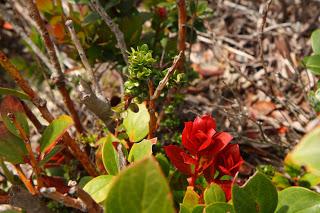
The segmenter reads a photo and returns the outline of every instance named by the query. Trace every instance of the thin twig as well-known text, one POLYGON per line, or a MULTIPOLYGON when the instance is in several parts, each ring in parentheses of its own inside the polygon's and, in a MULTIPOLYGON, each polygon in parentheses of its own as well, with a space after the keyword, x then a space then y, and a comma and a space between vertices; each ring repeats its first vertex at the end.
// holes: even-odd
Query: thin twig
POLYGON ((27 179, 20 166, 21 165, 13 165, 13 166, 15 169, 19 177, 19 178, 24 184, 30 193, 33 195, 37 194, 37 192, 33 185, 29 179, 27 179))
POLYGON ((33 124, 36 128, 39 133, 43 133, 43 132, 45 128, 45 126, 41 124, 41 123, 38 119, 33 113, 32 111, 27 105, 24 101, 21 101, 21 103, 27 116, 29 119, 33 124))
POLYGON ((75 123, 75 127, 79 133, 83 133, 84 131, 83 127, 80 121, 80 119, 74 105, 66 88, 64 75, 57 56, 55 49, 54 44, 50 37, 49 33, 40 15, 40 13, 37 7, 33 1, 34 0, 27 0, 26 3, 31 17, 36 23, 40 32, 42 39, 44 42, 50 60, 54 68, 53 78, 56 83, 57 87, 63 98, 64 102, 66 105, 75 123))
POLYGON ((42 195, 45 197, 49 198, 58 202, 68 207, 74 208, 79 210, 83 212, 87 212, 87 210, 88 210, 86 206, 81 200, 73 198, 67 195, 65 195, 59 192, 57 192, 55 188, 50 188, 42 187, 40 190, 41 195, 42 195))
POLYGON ((11 121, 14 125, 18 131, 20 135, 23 140, 29 155, 31 165, 35 174, 37 181, 38 186, 42 188, 43 184, 40 177, 41 173, 40 167, 39 167, 33 152, 31 147, 31 143, 26 133, 20 124, 17 120, 15 115, 13 114, 15 113, 9 113, 8 116, 11 121))
POLYGON ((103 211, 103 210, 100 205, 96 203, 94 199, 86 192, 81 188, 78 186, 74 186, 76 187, 75 192, 76 190, 76 195, 86 204, 88 211, 88 213, 102 213, 103 211))
POLYGON ((90 5, 91 9, 95 11, 101 16, 103 20, 114 34, 117 41, 117 48, 120 49, 121 53, 126 64, 128 64, 128 58, 127 49, 123 34, 116 23, 114 23, 112 19, 107 13, 101 5, 99 1, 100 0, 90 0, 90 5))
POLYGON ((0 14, 4 20, 5 19, 8 22, 12 24, 13 26, 14 31, 29 45, 32 50, 37 56, 39 58, 40 58, 43 63, 52 71, 54 70, 54 68, 51 64, 49 60, 38 47, 34 43, 30 38, 18 24, 14 19, 6 10, 3 5, 0 5, 0 14))
MULTIPOLYGON (((39 110, 44 118, 50 123, 54 120, 53 116, 49 111, 46 105, 46 101, 40 98, 34 90, 30 87, 28 83, 21 75, 17 69, 9 60, 4 53, 0 51, 0 64, 4 69, 16 82, 19 86, 29 97, 32 102, 39 110)), ((63 137, 64 142, 68 145, 73 152, 75 157, 81 162, 83 166, 86 170, 91 176, 97 176, 98 172, 89 159, 86 153, 82 151, 78 145, 72 137, 66 132, 63 137)))
POLYGON ((157 125, 156 121, 157 123, 156 114, 155 116, 156 111, 155 106, 155 102, 153 98, 152 100, 152 97, 154 93, 154 87, 153 82, 152 80, 148 80, 149 100, 150 99, 148 102, 148 110, 150 115, 149 128, 149 132, 148 137, 149 139, 154 138, 154 134, 156 130, 157 125))
POLYGON ((175 58, 173 63, 171 67, 168 70, 165 76, 159 83, 159 84, 156 89, 151 98, 151 100, 155 100, 156 99, 160 96, 161 92, 164 88, 168 82, 170 77, 171 77, 181 61, 182 59, 183 61, 183 51, 180 51, 179 55, 175 58))
POLYGON ((76 32, 74 28, 72 20, 67 20, 65 24, 67 27, 70 33, 71 37, 72 40, 75 45, 80 57, 83 64, 85 68, 89 74, 89 81, 92 82, 93 82, 93 87, 95 92, 102 96, 102 92, 97 79, 94 72, 89 63, 84 50, 76 34, 76 32))
POLYGON ((267 18, 269 9, 272 2, 272 0, 268 0, 264 9, 263 13, 261 27, 260 26, 259 44, 260 48, 259 57, 262 64, 262 66, 267 76, 268 85, 271 92, 274 93, 272 80, 270 78, 268 75, 268 72, 266 64, 265 65, 264 50, 263 42, 264 36, 264 30, 266 23, 267 18))

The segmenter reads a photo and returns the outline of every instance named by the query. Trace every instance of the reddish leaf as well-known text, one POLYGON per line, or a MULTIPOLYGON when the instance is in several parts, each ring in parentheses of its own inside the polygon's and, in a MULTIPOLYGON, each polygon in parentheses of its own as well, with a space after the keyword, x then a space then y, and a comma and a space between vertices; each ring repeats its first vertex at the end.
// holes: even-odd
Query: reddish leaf
POLYGON ((190 175, 191 173, 191 167, 190 165, 185 163, 184 160, 185 159, 181 156, 184 154, 186 154, 182 149, 174 145, 168 145, 170 146, 165 146, 164 149, 168 157, 174 166, 181 172, 185 174, 190 175))

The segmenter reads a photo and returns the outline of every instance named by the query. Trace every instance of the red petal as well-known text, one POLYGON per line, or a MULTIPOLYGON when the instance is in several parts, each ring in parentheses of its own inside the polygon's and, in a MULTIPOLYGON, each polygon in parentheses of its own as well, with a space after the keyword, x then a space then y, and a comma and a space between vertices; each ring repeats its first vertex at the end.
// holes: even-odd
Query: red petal
POLYGON ((191 167, 190 165, 185 163, 183 158, 182 155, 186 153, 180 148, 174 145, 168 145, 170 146, 165 146, 164 149, 168 157, 174 166, 181 172, 188 175, 191 175, 191 167))
POLYGON ((193 126, 192 122, 185 122, 185 127, 182 133, 182 142, 183 146, 193 154, 195 154, 197 152, 198 148, 198 146, 196 142, 192 140, 191 139, 193 126))
POLYGON ((191 158, 193 157, 184 152, 182 152, 180 153, 183 158, 184 162, 184 163, 188 164, 193 165, 197 164, 197 160, 193 158, 191 158))
POLYGON ((233 138, 231 135, 225 132, 221 132, 216 134, 215 134, 213 138, 214 142, 212 148, 210 150, 212 154, 216 154, 223 150, 230 142, 233 138))
POLYGON ((198 117, 194 120, 193 125, 193 131, 203 130, 201 131, 206 132, 210 130, 211 129, 216 129, 216 123, 214 119, 209 115, 205 115, 201 117, 198 117))
POLYGON ((203 143, 202 144, 199 149, 199 151, 201 151, 205 149, 215 142, 216 141, 212 140, 212 138, 216 132, 214 129, 210 129, 208 132, 207 136, 207 140, 203 143))

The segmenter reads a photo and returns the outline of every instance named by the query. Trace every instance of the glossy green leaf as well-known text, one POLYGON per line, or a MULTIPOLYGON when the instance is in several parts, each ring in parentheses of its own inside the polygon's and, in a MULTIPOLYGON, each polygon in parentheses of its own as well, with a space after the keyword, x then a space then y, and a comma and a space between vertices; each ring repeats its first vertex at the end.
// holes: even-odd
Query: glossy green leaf
POLYGON ((152 154, 152 142, 149 140, 142 140, 141 142, 137 143, 134 144, 131 149, 129 154, 128 159, 129 162, 133 162, 139 160, 140 160, 148 156, 151 156, 152 154))
POLYGON ((119 141, 116 137, 111 134, 110 134, 106 137, 99 140, 103 142, 102 153, 102 158, 104 166, 109 175, 116 175, 118 174, 120 170, 118 153, 117 152, 112 143, 115 142, 119 142, 119 141))
POLYGON ((172 198, 167 180, 163 175, 157 161, 152 157, 136 162, 122 171, 114 180, 111 184, 108 196, 105 202, 105 213, 140 213, 142 212, 147 213, 174 213, 173 203, 172 198))
POLYGON ((311 38, 312 50, 313 48, 314 53, 319 54, 320 54, 320 29, 316 30, 312 33, 311 38))
POLYGON ((128 113, 126 118, 125 116, 123 123, 127 133, 131 142, 136 142, 140 141, 147 136, 147 135, 149 131, 149 126, 150 116, 145 104, 139 104, 139 112, 135 113, 129 109, 127 111, 128 113))
POLYGON ((106 199, 110 188, 110 184, 114 176, 110 175, 102 175, 97 177, 96 177, 91 180, 87 183, 83 189, 98 203, 99 203, 105 200, 106 199))
POLYGON ((73 121, 72 118, 66 115, 63 115, 59 117, 51 122, 49 126, 47 127, 46 128, 39 142, 40 144, 40 151, 43 152, 47 149, 55 145, 61 138, 68 129, 73 125, 73 121))
POLYGON ((200 197, 197 193, 197 192, 194 191, 193 187, 188 187, 186 191, 183 199, 183 203, 182 203, 185 208, 186 208, 191 212, 195 206, 199 204, 200 197))
POLYGON ((318 127, 303 137, 301 141, 287 156, 285 161, 288 163, 292 163, 296 164, 300 166, 305 166, 307 170, 319 176, 320 176, 320 142, 319 137, 320 139, 320 127, 318 127))
MULTIPOLYGON (((220 202, 216 203, 211 204, 205 208, 205 213, 233 213, 235 212, 233 206, 231 204, 220 202)), ((248 211, 247 213, 249 213, 248 211)))
POLYGON ((275 212, 278 213, 316 213, 320 212, 320 195, 317 193, 302 187, 289 187, 289 188, 283 190, 283 191, 279 192, 279 200, 277 208, 275 212))
POLYGON ((24 159, 28 154, 24 142, 19 138, 10 132, 8 131, 3 122, 0 122, 0 156, 6 161, 13 163, 13 164, 24 163, 24 159))
POLYGON ((314 55, 307 57, 305 61, 304 61, 306 68, 313 72, 315 75, 319 75, 320 73, 320 55, 314 55))
POLYGON ((273 185, 271 181, 263 173, 257 172, 248 180, 244 186, 240 187, 238 185, 234 185, 232 189, 232 199, 234 207, 236 213, 273 213, 276 208, 278 199, 278 195, 276 189, 273 185))
POLYGON ((0 95, 11 95, 16 97, 20 99, 26 100, 30 100, 29 96, 23 92, 21 91, 9 88, 0 87, 0 95))
POLYGON ((225 202, 226 200, 224 191, 221 188, 218 184, 213 183, 205 190, 204 195, 205 204, 208 205, 217 202, 225 202))

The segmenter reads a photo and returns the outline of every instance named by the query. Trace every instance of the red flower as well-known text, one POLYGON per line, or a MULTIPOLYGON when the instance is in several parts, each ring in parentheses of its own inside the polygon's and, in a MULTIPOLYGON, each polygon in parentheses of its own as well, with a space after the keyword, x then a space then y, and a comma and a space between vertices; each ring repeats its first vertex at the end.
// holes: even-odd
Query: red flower
POLYGON ((240 167, 243 162, 243 160, 240 154, 239 146, 236 144, 229 144, 225 149, 225 150, 218 155, 217 164, 217 168, 219 169, 220 173, 219 177, 220 176, 227 175, 234 177, 239 170, 240 167))
POLYGON ((198 154, 200 151, 204 154, 210 154, 217 153, 223 149, 231 140, 232 136, 224 132, 220 133, 216 133, 216 122, 210 115, 205 115, 201 117, 197 117, 193 122, 186 122, 185 127, 182 134, 182 143, 185 148, 192 154, 198 154), (209 150, 209 153, 205 152, 209 150))
POLYGON ((186 122, 182 135, 182 144, 185 150, 174 145, 171 145, 164 147, 166 154, 174 166, 181 172, 188 175, 189 186, 195 186, 197 178, 201 175, 203 175, 209 183, 214 182, 220 185, 224 191, 228 200, 231 198, 231 188, 235 177, 243 161, 243 160, 240 154, 239 146, 235 144, 229 144, 232 139, 231 135, 225 132, 216 132, 216 122, 210 115, 205 115, 201 117, 197 117, 193 122, 186 122), (220 179, 225 175, 231 176, 229 180, 225 180, 220 179))

